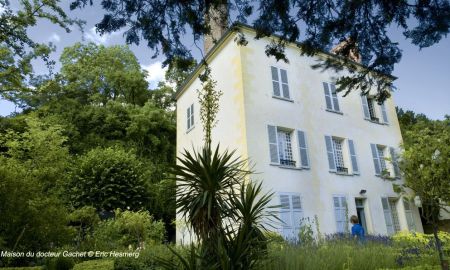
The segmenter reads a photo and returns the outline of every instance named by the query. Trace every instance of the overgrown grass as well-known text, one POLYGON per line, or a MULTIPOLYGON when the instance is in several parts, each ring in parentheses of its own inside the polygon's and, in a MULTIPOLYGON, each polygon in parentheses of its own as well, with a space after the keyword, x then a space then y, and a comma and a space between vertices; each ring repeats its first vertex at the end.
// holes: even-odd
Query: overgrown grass
POLYGON ((410 254, 394 245, 386 245, 378 243, 371 243, 361 244, 344 241, 338 242, 330 242, 317 246, 297 246, 282 244, 274 244, 270 245, 269 258, 261 263, 260 269, 267 270, 293 269, 298 270, 306 269, 310 270, 333 269, 339 270, 346 269, 396 269, 406 267, 424 266, 429 264, 430 268, 440 264, 437 254, 431 253, 418 253, 410 254))

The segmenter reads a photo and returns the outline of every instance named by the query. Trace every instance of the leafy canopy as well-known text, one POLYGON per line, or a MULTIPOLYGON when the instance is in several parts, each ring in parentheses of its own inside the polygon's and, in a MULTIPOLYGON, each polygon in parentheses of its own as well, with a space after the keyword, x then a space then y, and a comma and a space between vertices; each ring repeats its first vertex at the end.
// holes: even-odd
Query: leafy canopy
POLYGON ((405 186, 413 190, 421 199, 424 210, 425 219, 437 221, 440 210, 449 205, 450 201, 450 182, 448 178, 450 174, 450 119, 448 118, 442 121, 419 121, 412 129, 405 132, 405 137, 408 138, 408 144, 404 146, 405 149, 400 162, 400 167, 405 176, 405 186))
POLYGON ((21 9, 14 11, 11 9, 9 0, 0 0, 0 97, 15 101, 18 90, 29 91, 28 84, 33 77, 33 70, 31 61, 38 58, 44 60, 48 67, 52 67, 54 63, 49 59, 49 55, 54 49, 53 44, 44 44, 33 41, 27 34, 27 30, 37 24, 39 20, 47 20, 63 28, 66 32, 70 32, 70 27, 75 24, 81 27, 83 23, 81 21, 70 19, 60 6, 58 0, 26 0, 20 1, 21 9))
POLYGON ((70 196, 75 207, 89 206, 93 206, 99 211, 111 211, 117 209, 127 209, 138 210, 143 208, 148 199, 148 187, 143 177, 142 167, 134 154, 119 148, 108 148, 104 149, 98 148, 90 151, 81 157, 70 181, 67 192, 70 196))
MULTIPOLYGON (((450 31, 450 4, 448 0, 426 1, 421 0, 409 1, 400 0, 396 1, 375 0, 369 1, 351 1, 317 0, 308 1, 292 0, 270 0, 260 1, 222 0, 188 1, 103 0, 98 1, 106 12, 100 22, 96 25, 101 34, 117 31, 122 28, 126 28, 124 35, 128 44, 138 44, 143 41, 147 42, 147 46, 155 52, 154 57, 162 52, 166 57, 165 64, 170 63, 174 58, 188 59, 192 58, 190 48, 192 41, 184 36, 190 36, 197 44, 205 34, 211 34, 211 25, 204 15, 210 14, 212 9, 220 12, 226 10, 218 6, 227 5, 230 12, 224 16, 217 16, 228 18, 230 24, 237 23, 250 23, 257 31, 257 38, 275 34, 281 36, 280 40, 273 39, 266 49, 266 54, 273 56, 278 60, 287 60, 284 50, 286 42, 300 41, 303 52, 313 56, 319 50, 328 51, 341 40, 352 40, 352 46, 357 49, 362 57, 362 64, 367 65, 370 70, 391 74, 395 64, 401 60, 401 50, 389 35, 388 30, 392 28, 400 29, 405 37, 420 48, 429 47, 439 42, 450 31)), ((338 82, 339 90, 361 89, 366 93, 370 85, 377 85, 379 92, 377 98, 381 101, 389 96, 390 84, 366 71, 341 78, 338 82)), ((342 68, 342 62, 331 59, 316 67, 334 68, 338 69, 342 68)), ((71 9, 84 7, 89 4, 93 4, 95 0, 72 0, 71 9)), ((358 68, 350 61, 344 59, 354 71, 358 68)), ((245 38, 238 38, 240 44, 245 44, 245 38)))

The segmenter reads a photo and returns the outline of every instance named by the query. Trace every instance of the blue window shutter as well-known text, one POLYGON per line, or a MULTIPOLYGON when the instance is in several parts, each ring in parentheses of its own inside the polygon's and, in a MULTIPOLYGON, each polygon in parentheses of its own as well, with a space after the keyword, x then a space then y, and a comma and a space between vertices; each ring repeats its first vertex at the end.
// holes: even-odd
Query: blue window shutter
POLYGON ((272 81, 273 87, 273 95, 279 97, 280 95, 280 85, 278 73, 278 68, 271 66, 272 81))
POLYGON ((278 164, 279 162, 278 142, 277 141, 277 128, 274 126, 268 125, 268 136, 269 140, 270 158, 270 162, 278 164))
POLYGON ((356 153, 354 144, 353 140, 350 140, 349 138, 348 142, 349 146, 349 150, 350 154, 352 167, 353 173, 354 174, 359 174, 359 169, 358 167, 356 153))
POLYGON ((338 100, 338 99, 335 86, 334 84, 329 84, 330 88, 331 88, 330 90, 333 102, 333 103, 334 108, 332 108, 336 111, 340 111, 338 100))
POLYGON ((401 173, 398 164, 398 160, 395 149, 392 147, 390 147, 390 152, 392 163, 394 169, 394 173, 396 178, 400 178, 401 177, 401 173))
POLYGON ((332 108, 333 110, 331 97, 328 85, 328 83, 324 82, 323 83, 324 91, 325 95, 326 105, 327 109, 332 110, 332 108))
POLYGON ((361 95, 362 104, 363 108, 364 116, 365 119, 370 119, 370 114, 368 105, 367 96, 363 95, 361 95))
POLYGON ((386 110, 385 105, 383 102, 381 105, 380 104, 382 114, 383 120, 384 123, 388 123, 388 119, 386 110))
POLYGON ((286 70, 282 69, 280 69, 281 81, 282 85, 282 89, 283 97, 289 99, 290 99, 290 96, 288 82, 287 74, 286 70))
POLYGON ((379 158, 378 153, 377 146, 375 144, 371 144, 371 148, 373 159, 375 169, 375 173, 376 175, 380 175, 381 173, 381 167, 379 158))
POLYGON ((298 133, 298 140, 300 159, 300 164, 302 168, 309 168, 310 166, 309 158, 308 154, 306 138, 305 133, 302 131, 298 130, 297 135, 298 133))
POLYGON ((332 140, 331 136, 325 136, 325 140, 327 153, 329 166, 329 170, 335 172, 336 170, 336 168, 334 154, 332 140))
POLYGON ((192 104, 191 107, 191 116, 190 114, 191 120, 191 125, 189 126, 193 127, 194 125, 194 104, 192 104))

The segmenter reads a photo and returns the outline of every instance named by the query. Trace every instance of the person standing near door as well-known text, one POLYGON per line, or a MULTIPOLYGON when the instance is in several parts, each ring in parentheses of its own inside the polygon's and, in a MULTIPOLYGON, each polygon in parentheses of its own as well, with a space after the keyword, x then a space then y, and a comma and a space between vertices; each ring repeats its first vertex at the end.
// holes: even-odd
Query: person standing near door
POLYGON ((359 243, 363 243, 365 240, 365 233, 364 229, 359 222, 359 220, 357 216, 356 215, 352 215, 350 218, 350 221, 352 224, 353 225, 351 229, 352 234, 352 238, 353 237, 357 239, 359 243))

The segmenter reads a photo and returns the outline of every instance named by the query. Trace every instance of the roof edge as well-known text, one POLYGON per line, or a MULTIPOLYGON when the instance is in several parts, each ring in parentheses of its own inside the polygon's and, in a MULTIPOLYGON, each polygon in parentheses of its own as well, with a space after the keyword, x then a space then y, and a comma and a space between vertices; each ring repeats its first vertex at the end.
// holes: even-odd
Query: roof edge
MULTIPOLYGON (((255 30, 253 27, 247 24, 240 23, 236 23, 231 26, 209 51, 203 59, 195 68, 183 83, 177 89, 175 96, 175 100, 179 100, 178 99, 184 91, 191 83, 195 77, 195 75, 199 73, 204 66, 205 62, 209 61, 220 49, 220 48, 231 35, 237 31, 237 28, 239 28, 255 32, 255 30)), ((362 68, 381 76, 386 77, 392 81, 396 80, 398 78, 392 75, 373 70, 362 64, 354 61, 350 59, 344 59, 344 57, 327 52, 326 51, 318 50, 316 53, 323 54, 327 57, 331 57, 341 61, 345 61, 360 68, 362 68)), ((294 44, 298 47, 304 44, 300 42, 288 42, 288 44, 294 44)), ((272 34, 268 37, 282 38, 280 35, 272 34)))

